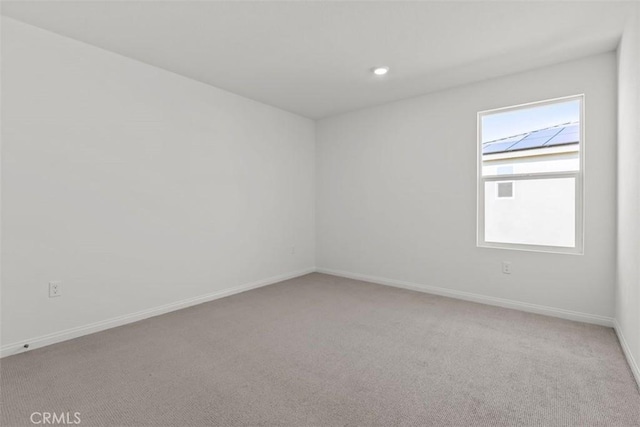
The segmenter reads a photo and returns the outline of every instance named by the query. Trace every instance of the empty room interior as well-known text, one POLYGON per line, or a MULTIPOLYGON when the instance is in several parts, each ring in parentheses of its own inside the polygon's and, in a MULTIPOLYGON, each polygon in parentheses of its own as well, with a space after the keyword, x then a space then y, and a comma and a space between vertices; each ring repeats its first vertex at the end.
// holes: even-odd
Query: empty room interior
POLYGON ((1 168, 0 425, 181 426, 640 426, 640 1, 60 1, 2 1, 0 33, 1 168))

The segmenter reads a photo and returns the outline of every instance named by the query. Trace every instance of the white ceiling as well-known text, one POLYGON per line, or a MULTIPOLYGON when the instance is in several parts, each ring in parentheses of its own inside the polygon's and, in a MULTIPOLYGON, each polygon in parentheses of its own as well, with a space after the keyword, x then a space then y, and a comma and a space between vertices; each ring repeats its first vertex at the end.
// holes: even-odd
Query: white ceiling
POLYGON ((280 108, 315 119, 467 83, 615 49, 620 36, 629 2, 452 2, 312 2, 134 1, 88 1, 74 2, 2 1, 2 14, 280 108), (383 78, 372 76, 370 68, 379 65, 391 66, 389 74, 383 78))

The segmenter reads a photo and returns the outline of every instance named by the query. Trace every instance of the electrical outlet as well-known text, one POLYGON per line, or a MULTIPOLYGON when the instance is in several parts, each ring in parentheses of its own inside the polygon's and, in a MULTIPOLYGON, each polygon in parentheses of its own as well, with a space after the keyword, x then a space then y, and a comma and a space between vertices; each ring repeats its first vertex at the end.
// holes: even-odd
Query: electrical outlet
POLYGON ((61 281, 52 281, 50 282, 49 283, 49 298, 58 297, 62 295, 62 285, 61 281))
POLYGON ((511 274, 512 269, 511 262, 503 261, 502 264, 502 273, 505 274, 511 274))

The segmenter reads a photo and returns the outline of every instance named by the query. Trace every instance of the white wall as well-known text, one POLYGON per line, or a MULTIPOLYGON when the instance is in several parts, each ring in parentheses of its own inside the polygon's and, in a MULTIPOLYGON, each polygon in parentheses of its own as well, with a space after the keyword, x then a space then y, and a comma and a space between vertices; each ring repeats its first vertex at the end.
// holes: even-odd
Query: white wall
POLYGON ((619 66, 618 135, 619 140, 618 163, 618 244, 617 248, 618 258, 617 269, 616 312, 617 329, 637 380, 640 384, 640 323, 640 6, 636 5, 636 16, 631 16, 618 51, 619 66))
POLYGON ((294 274, 314 266, 314 123, 309 120, 10 19, 2 18, 2 199, 2 345, 5 350, 41 337, 254 282, 294 274), (63 281, 63 297, 48 299, 49 280, 63 281))
POLYGON ((557 309, 555 313, 582 320, 610 323, 614 312, 616 197, 616 57, 614 52, 469 85, 322 120, 317 123, 317 264, 320 269, 386 282, 425 288, 432 287, 462 295, 472 294, 524 303, 519 307, 532 308, 531 304, 557 309), (581 93, 585 93, 586 207, 584 256, 514 251, 476 247, 476 113, 480 111, 581 93), (502 260, 512 261, 513 274, 501 274, 502 260))
POLYGON ((485 197, 484 238, 486 242, 522 244, 533 244, 575 248, 576 242, 575 236, 576 222, 576 196, 576 179, 565 177, 561 178, 511 181, 513 198, 498 198, 498 186, 501 181, 485 181, 485 197))

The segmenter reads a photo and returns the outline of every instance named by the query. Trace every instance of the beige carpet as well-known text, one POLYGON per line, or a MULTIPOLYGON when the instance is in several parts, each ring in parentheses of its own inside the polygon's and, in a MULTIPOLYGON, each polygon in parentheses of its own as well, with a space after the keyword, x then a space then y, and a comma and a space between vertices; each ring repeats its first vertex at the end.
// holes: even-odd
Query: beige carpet
POLYGON ((31 412, 80 412, 81 425, 152 426, 240 425, 327 426, 430 426, 640 426, 640 396, 612 329, 508 310, 320 274, 313 274, 1 360, 2 426, 30 425, 31 412))

